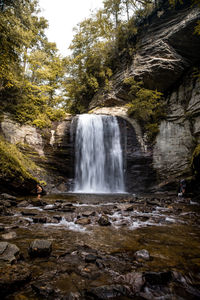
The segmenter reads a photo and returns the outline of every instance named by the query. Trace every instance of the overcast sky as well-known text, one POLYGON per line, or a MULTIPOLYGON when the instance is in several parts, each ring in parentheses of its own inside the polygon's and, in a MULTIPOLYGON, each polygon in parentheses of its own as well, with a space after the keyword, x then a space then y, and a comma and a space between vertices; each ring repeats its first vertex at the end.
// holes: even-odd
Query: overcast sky
POLYGON ((57 1, 49 0, 39 0, 39 4, 42 10, 41 15, 47 19, 49 23, 49 27, 46 33, 48 38, 50 42, 56 42, 57 47, 62 55, 64 56, 70 53, 68 49, 73 37, 73 29, 77 24, 90 15, 90 10, 94 10, 99 8, 103 6, 103 0, 55 0, 57 1))

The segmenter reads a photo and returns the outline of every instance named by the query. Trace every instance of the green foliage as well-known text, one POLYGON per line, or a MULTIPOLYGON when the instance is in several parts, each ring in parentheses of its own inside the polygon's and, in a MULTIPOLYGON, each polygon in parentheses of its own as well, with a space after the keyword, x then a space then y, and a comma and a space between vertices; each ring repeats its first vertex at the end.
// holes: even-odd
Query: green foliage
POLYGON ((37 17, 34 12, 37 12, 37 1, 25 0, 27 1, 19 0, 13 1, 6 1, 4 6, 4 10, 0 11, 0 40, 1 44, 0 55, 0 91, 14 86, 20 89, 21 85, 22 76, 23 70, 23 65, 22 63, 25 49, 27 49, 37 45, 44 36, 44 31, 47 26, 47 22, 42 18, 37 17))
POLYGON ((110 43, 113 38, 113 30, 111 22, 106 17, 100 9, 96 14, 80 23, 75 30, 76 33, 70 47, 72 51, 72 56, 68 58, 68 66, 67 70, 69 75, 65 83, 66 93, 67 98, 70 99, 68 109, 72 112, 81 112, 87 109, 89 103, 94 95, 98 90, 101 87, 108 84, 109 79, 113 73, 107 61, 108 57, 108 49, 110 49, 110 43))
POLYGON ((4 9, 0 13, 1 22, 0 23, 0 40, 1 44, 0 55, 0 99, 2 103, 2 109, 7 111, 13 114, 14 119, 22 123, 34 124, 42 128, 50 125, 50 121, 56 120, 63 115, 61 107, 63 107, 63 80, 66 70, 66 60, 59 56, 55 43, 49 43, 44 32, 47 27, 47 21, 42 17, 38 16, 38 0, 17 0, 15 1, 5 1, 4 9))
POLYGON ((129 95, 131 102, 127 104, 128 108, 128 112, 129 116, 136 118, 144 128, 146 133, 149 141, 153 141, 158 132, 158 128, 160 120, 164 117, 164 103, 162 99, 162 93, 158 92, 159 91, 147 89, 143 87, 143 83, 135 81, 133 77, 129 77, 124 80, 124 84, 129 88, 129 95))
POLYGON ((35 169, 37 167, 36 166, 32 161, 27 158, 18 150, 16 146, 4 141, 0 136, 0 170, 1 170, 0 174, 0 178, 4 178, 5 177, 11 179, 9 180, 14 180, 16 176, 20 178, 21 182, 22 182, 26 179, 30 179, 37 180, 31 175, 31 171, 35 169))
POLYGON ((146 16, 151 11, 154 4, 154 0, 103 0, 104 8, 94 13, 90 17, 79 24, 75 29, 75 34, 71 45, 72 55, 68 58, 67 67, 67 71, 69 75, 65 82, 66 95, 68 104, 68 110, 72 113, 81 113, 87 110, 91 100, 97 91, 101 88, 109 91, 111 84, 110 80, 112 75, 122 63, 122 57, 128 59, 133 56, 135 50, 137 30, 136 21, 137 18, 146 16))

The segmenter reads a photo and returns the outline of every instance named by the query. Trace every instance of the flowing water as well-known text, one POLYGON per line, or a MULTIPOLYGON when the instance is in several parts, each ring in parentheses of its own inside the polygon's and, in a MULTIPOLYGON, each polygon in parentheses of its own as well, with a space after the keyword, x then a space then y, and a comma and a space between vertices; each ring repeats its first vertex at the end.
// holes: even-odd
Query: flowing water
POLYGON ((117 118, 113 116, 96 115, 88 114, 79 115, 76 133, 75 150, 75 157, 76 161, 75 172, 75 183, 74 192, 89 193, 121 193, 125 192, 124 181, 123 158, 120 140, 120 132, 117 118))
MULTIPOLYGON (((123 291, 123 285, 128 286, 135 284, 134 276, 142 274, 147 278, 136 299, 199 299, 200 291, 200 244, 199 233, 200 225, 199 221, 200 205, 188 199, 178 199, 174 196, 152 195, 137 197, 127 194, 122 195, 80 194, 73 193, 60 195, 46 195, 39 201, 35 198, 26 198, 19 199, 18 206, 8 208, 8 215, 0 217, 1 226, 5 226, 5 232, 15 231, 16 236, 7 241, 18 246, 23 258, 12 266, 14 275, 21 264, 31 272, 31 279, 24 285, 22 289, 18 288, 14 293, 10 287, 11 295, 6 298, 14 300, 65 299, 76 299, 80 300, 89 299, 135 299, 128 292, 126 296, 112 297, 113 291, 119 288, 118 282, 119 278, 123 279, 120 285, 123 291), (51 240, 52 244, 52 254, 48 257, 31 259, 28 254, 28 247, 35 238, 51 240), (97 296, 87 297, 84 291, 89 291, 95 288, 105 289, 110 287, 106 294, 99 298, 97 296), (137 261, 134 256, 135 252, 143 249, 149 250, 150 260, 137 261), (105 226, 100 226, 99 219, 106 215, 111 225, 105 226), (156 277, 158 281, 154 282, 156 277)), ((10 267, 4 266, 5 275, 10 267)))

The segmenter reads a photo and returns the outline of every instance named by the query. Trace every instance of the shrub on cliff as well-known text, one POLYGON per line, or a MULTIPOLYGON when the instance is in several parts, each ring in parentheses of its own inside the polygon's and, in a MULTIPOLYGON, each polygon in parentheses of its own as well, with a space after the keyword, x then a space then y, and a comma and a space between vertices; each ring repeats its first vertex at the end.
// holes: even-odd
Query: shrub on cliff
POLYGON ((147 138, 152 143, 159 130, 159 123, 161 119, 165 116, 164 109, 164 102, 162 99, 162 93, 157 91, 144 88, 142 82, 137 82, 133 77, 129 77, 124 80, 124 84, 126 85, 129 90, 128 94, 131 102, 126 105, 129 107, 128 112, 129 116, 136 118, 140 123, 144 129, 147 134, 147 138))

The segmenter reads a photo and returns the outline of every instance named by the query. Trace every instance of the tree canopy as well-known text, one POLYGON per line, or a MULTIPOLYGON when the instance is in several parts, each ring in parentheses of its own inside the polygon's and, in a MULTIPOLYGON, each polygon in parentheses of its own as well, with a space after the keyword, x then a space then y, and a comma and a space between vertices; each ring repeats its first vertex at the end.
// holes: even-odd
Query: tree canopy
POLYGON ((9 1, 7 0, 2 2, 0 14, 0 41, 1 45, 0 54, 0 99, 2 103, 2 108, 12 113, 15 118, 21 122, 26 122, 36 120, 38 115, 44 119, 43 125, 47 125, 49 117, 46 115, 51 107, 51 113, 53 108, 56 113, 58 104, 62 100, 56 91, 61 90, 65 67, 65 60, 58 55, 58 51, 54 43, 49 43, 45 34, 45 30, 48 25, 46 20, 38 15, 39 11, 37 0, 21 0, 9 1))
MULTIPOLYGON (((151 12, 167 1, 174 5, 182 0, 104 0, 102 9, 93 12, 90 17, 79 23, 74 30, 74 37, 70 45, 71 55, 64 58, 60 56, 55 44, 49 42, 45 34, 48 23, 39 13, 38 0, 0 0, 0 7, 0 91, 1 109, 10 112, 18 121, 34 124, 40 127, 49 126, 51 121, 62 117, 67 110, 73 113, 79 113, 87 111, 90 102, 97 91, 101 89, 109 90, 112 84, 111 77, 123 63, 124 59, 128 60, 132 58, 136 46, 138 26, 151 12)), ((196 27, 195 32, 199 35, 200 29, 199 22, 196 27)), ((141 93, 137 92, 141 99, 143 86, 140 85, 141 93)), ((193 0, 194 4, 199 4, 199 0, 193 0)))

